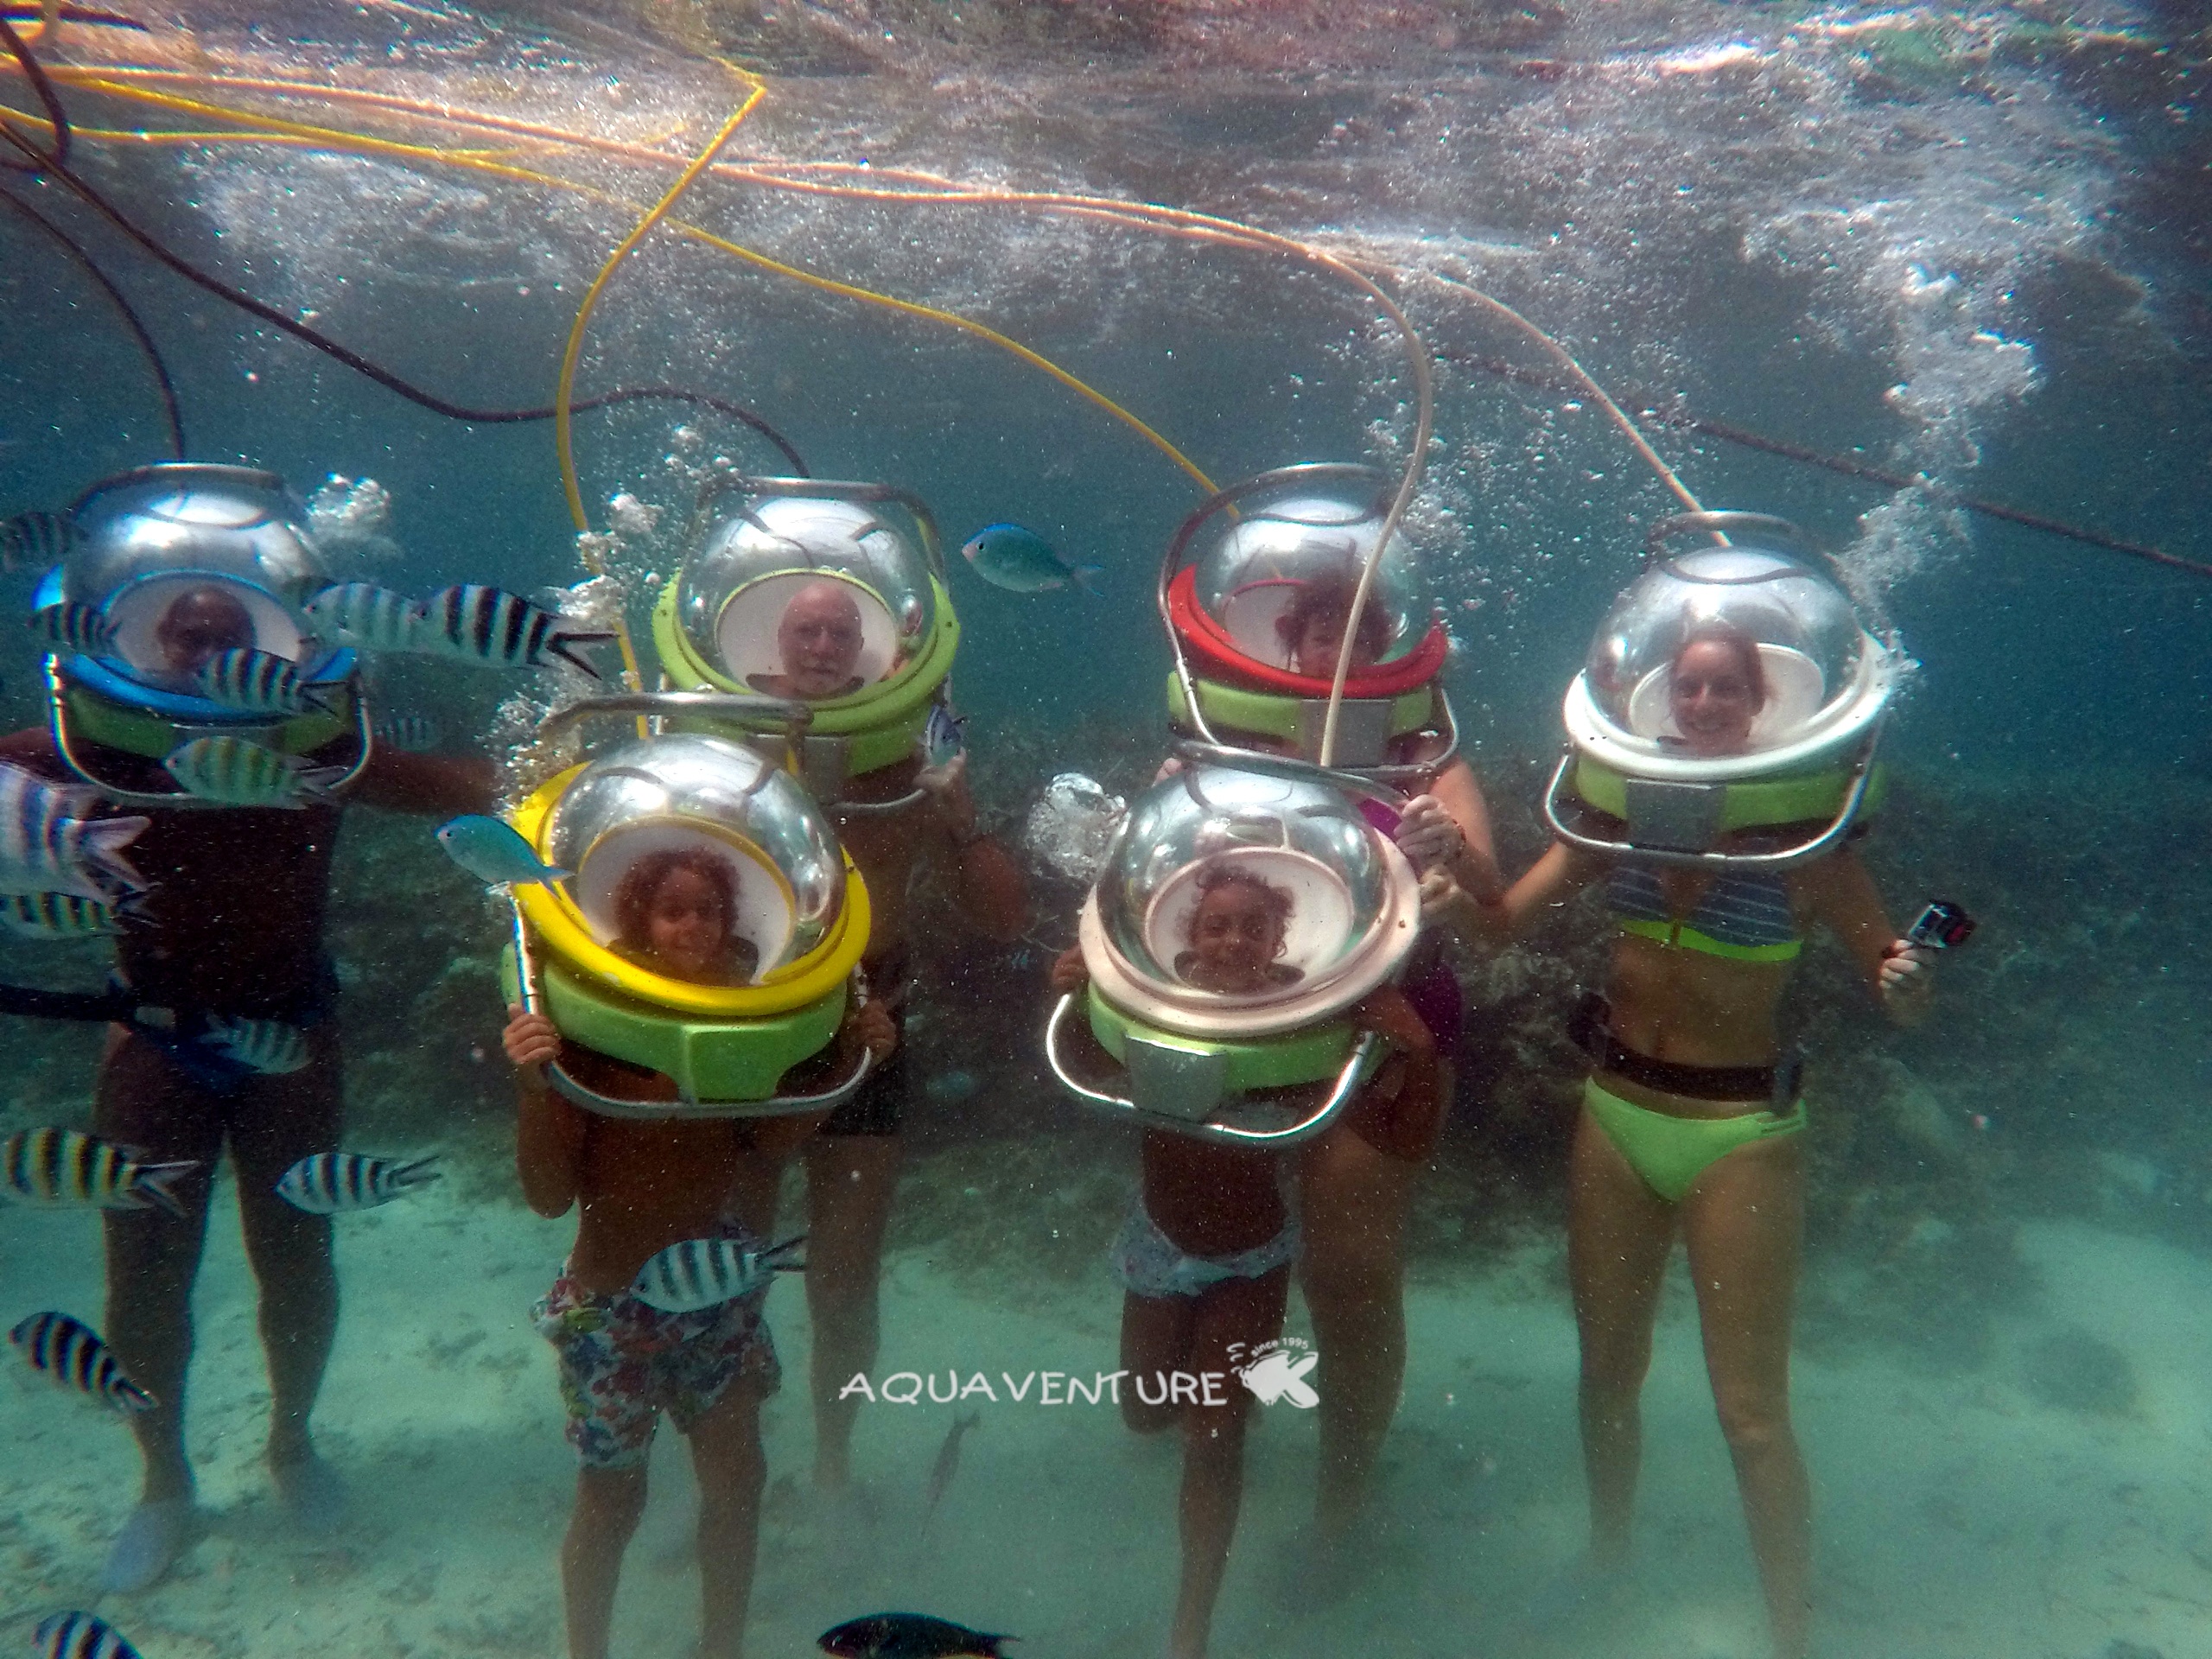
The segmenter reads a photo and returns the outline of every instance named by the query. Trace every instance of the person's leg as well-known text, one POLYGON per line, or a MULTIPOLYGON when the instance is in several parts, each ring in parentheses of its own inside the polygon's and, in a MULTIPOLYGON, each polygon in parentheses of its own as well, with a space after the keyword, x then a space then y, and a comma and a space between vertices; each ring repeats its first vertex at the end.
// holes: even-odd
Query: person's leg
POLYGON ((1320 1456, 1315 1517, 1319 1542, 1330 1548, 1347 1535, 1363 1504, 1376 1461, 1398 1404, 1405 1363, 1402 1271, 1403 1224, 1418 1165, 1380 1152, 1341 1124, 1308 1147, 1298 1166, 1305 1241, 1299 1277, 1313 1320, 1317 1346, 1320 1456))
POLYGON ((329 1217, 302 1212, 277 1195, 275 1187, 284 1173, 302 1158, 339 1147, 342 1120, 342 1064, 334 1026, 326 1022, 309 1034, 310 1063, 297 1073, 256 1077, 244 1086, 232 1109, 231 1141, 245 1249, 259 1289, 259 1328, 270 1382, 272 1408, 266 1457, 289 1502, 317 1510, 312 1520, 328 1525, 336 1515, 322 1513, 338 1502, 328 1471, 315 1470, 309 1421, 335 1337, 339 1298, 329 1217))
POLYGON ((759 1377, 744 1376, 733 1382, 719 1401, 687 1430, 701 1497, 696 1540, 702 1599, 699 1659, 739 1659, 755 1568, 760 1499, 766 1473, 759 1425, 765 1384, 759 1377))
POLYGON ((1580 1114, 1569 1161, 1568 1260, 1581 1357, 1579 1406, 1590 1510, 1592 1560, 1601 1567, 1618 1566, 1627 1554, 1641 1451, 1639 1394, 1649 1365, 1657 1300, 1674 1229, 1674 1209, 1654 1192, 1586 1109, 1580 1114))
POLYGON ((1120 1401, 1124 1424, 1134 1433, 1151 1435, 1174 1425, 1181 1412, 1173 1400, 1170 1378, 1176 1370, 1189 1370, 1188 1360, 1197 1299, 1179 1296, 1157 1297, 1127 1292, 1124 1298, 1120 1341, 1120 1367, 1129 1373, 1120 1401))
POLYGON ((1801 1659, 1808 1641, 1810 1535, 1808 1483, 1789 1420, 1789 1377, 1790 1330, 1803 1226, 1802 1137, 1785 1135, 1745 1145, 1708 1166, 1685 1198, 1681 1210, 1699 1302, 1706 1357, 1719 1415, 1733 1463, 1779 1659, 1801 1659))
POLYGON ((897 1135, 823 1133, 808 1141, 805 1151, 809 1195, 805 1283, 813 1338, 810 1380, 816 1428, 815 1482, 824 1490, 842 1490, 849 1481, 851 1440, 861 1403, 858 1396, 839 1397, 853 1376, 873 1369, 879 1344, 879 1274, 901 1149, 897 1135))
POLYGON ((607 1659, 614 1600, 623 1555, 643 1514, 647 1493, 647 1471, 643 1461, 616 1467, 585 1466, 579 1471, 575 1506, 561 1552, 563 1592, 570 1659, 607 1659))
POLYGON ((1179 1506, 1181 1572, 1169 1646, 1171 1659, 1203 1659, 1241 1508, 1244 1440, 1251 1396, 1232 1372, 1257 1346, 1281 1334, 1290 1274, 1285 1267, 1253 1280, 1230 1279, 1211 1287, 1193 1301, 1185 1370, 1218 1377, 1223 1405, 1184 1405, 1184 1465, 1179 1506))

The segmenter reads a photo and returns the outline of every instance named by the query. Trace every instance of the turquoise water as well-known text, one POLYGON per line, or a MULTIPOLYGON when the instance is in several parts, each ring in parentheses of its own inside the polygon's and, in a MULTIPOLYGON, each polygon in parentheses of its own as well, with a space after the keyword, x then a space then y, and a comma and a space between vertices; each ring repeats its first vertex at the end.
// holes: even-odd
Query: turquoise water
MULTIPOLYGON (((1657 449, 1706 503, 1783 513, 1834 548, 1920 666, 1891 725, 1895 793, 1866 855, 1897 913, 1942 893, 1984 922, 1943 966, 1937 1017, 1909 1033, 1886 1026, 1830 945, 1808 953, 1789 1019, 1811 1056, 1808 1266, 1795 1400, 1815 1488, 1816 1653, 2054 1658, 2196 1652, 2211 1599, 2212 1203, 2200 849, 2212 787, 2203 578, 1950 506, 1955 493, 2211 561, 2201 27, 2180 6, 660 9, 621 17, 213 4, 143 35, 65 22, 55 61, 305 78, 486 110, 663 148, 695 149, 729 111, 730 78, 693 54, 710 38, 768 75, 734 155, 866 161, 999 188, 1130 196, 1251 221, 1396 272, 1387 279, 1438 356, 1437 437, 1412 524, 1457 651, 1447 682, 1516 872, 1543 845, 1535 801, 1558 741, 1558 697, 1669 497, 1587 399, 1498 378, 1474 359, 1555 374, 1541 350, 1416 274, 1464 276, 1520 309, 1630 407, 1726 423, 1908 476, 1904 492, 1647 422, 1657 449)), ((556 1553, 573 1466, 545 1347, 525 1315, 570 1239, 522 1206, 498 1048, 500 917, 422 823, 350 814, 335 877, 330 945, 346 1036, 349 1146, 444 1154, 448 1179, 407 1204, 339 1219, 342 1313, 318 1435, 353 1491, 346 1529, 302 1537, 284 1522, 259 1456, 267 1394, 232 1201, 219 1192, 197 1300, 190 1444, 207 1534, 162 1584, 132 1598, 97 1593, 99 1567, 137 1493, 128 1436, 16 1367, 0 1386, 0 1622, 92 1607, 152 1658, 561 1652, 556 1553)), ((1564 1260, 1563 1152, 1580 1071, 1563 1020, 1576 982, 1602 971, 1601 912, 1573 907, 1524 944, 1458 963, 1471 1001, 1459 1093, 1414 1199, 1408 1369, 1376 1499, 1373 1550, 1341 1599, 1299 1582, 1294 1542, 1314 1486, 1309 1420, 1269 1407, 1247 1457, 1248 1487, 1213 1650, 1636 1655, 1684 1658, 1765 1651, 1759 1602, 1678 1261, 1648 1390, 1637 1566, 1608 1597, 1571 1588, 1585 1538, 1564 1260)), ((945 325, 808 289, 658 235, 626 264, 600 306, 582 359, 584 388, 682 384, 750 402, 826 475, 890 480, 927 499, 954 545, 984 523, 1014 518, 1103 566, 1103 593, 1019 596, 987 587, 956 561, 977 790, 1012 840, 1052 774, 1077 768, 1125 793, 1154 764, 1166 651, 1151 587, 1166 538, 1203 493, 1162 454, 1042 373, 945 325)), ((701 185, 684 213, 786 264, 988 323, 1124 404, 1222 483, 1300 460, 1402 461, 1413 421, 1403 354, 1371 303, 1339 279, 1274 256, 1003 207, 907 206, 701 185)), ((809 1328, 796 1285, 767 1304, 788 1379, 766 1414, 769 1479, 748 1649, 811 1652, 837 1621, 886 1606, 1022 1637, 1039 1656, 1155 1650, 1174 1580, 1176 1454, 1106 1407, 964 1402, 982 1411, 926 1528, 923 1495, 954 1408, 878 1405, 863 1414, 858 1503, 826 1504, 810 1484, 809 1328)), ((1037 1039, 1077 893, 1043 870, 1032 938, 995 947, 966 932, 942 893, 919 894, 916 1085, 884 1286, 880 1376, 1111 1369, 1120 1299, 1103 1255, 1135 1175, 1134 1142, 1051 1086, 1037 1039)), ((97 185, 177 251, 442 395, 489 406, 548 402, 582 288, 635 210, 395 156, 204 143, 156 150, 79 137, 97 185)), ((145 263, 55 185, 6 181, 92 250, 144 315, 176 378, 194 455, 390 491, 390 548, 346 548, 340 573, 423 591, 461 579, 541 588, 581 579, 549 428, 458 425, 411 407, 145 263)), ((0 220, 0 513, 63 505, 103 474, 162 454, 143 361, 87 283, 12 216, 0 220)), ((766 466, 739 430, 665 404, 578 419, 583 498, 627 492, 664 510, 621 568, 665 575, 678 556, 690 481, 716 454, 766 466)), ((689 1470, 664 1446, 625 1577, 615 1652, 690 1652, 689 1470)), ((100 1306, 93 1217, 0 1206, 0 1313, 100 1306)), ((88 1122, 98 1030, 10 1020, 0 1131, 88 1122)), ((646 200, 672 175, 353 108, 286 100, 292 119, 454 143, 646 200)), ((428 663, 383 671, 394 711, 435 715, 455 747, 493 753, 499 703, 546 688, 428 663)), ((0 938, 0 979, 97 985, 99 946, 0 938)), ((0 630, 0 718, 43 717, 29 637, 0 630)), ((80 128, 188 121, 63 85, 80 128)), ((267 92, 162 84, 276 111, 267 92)))

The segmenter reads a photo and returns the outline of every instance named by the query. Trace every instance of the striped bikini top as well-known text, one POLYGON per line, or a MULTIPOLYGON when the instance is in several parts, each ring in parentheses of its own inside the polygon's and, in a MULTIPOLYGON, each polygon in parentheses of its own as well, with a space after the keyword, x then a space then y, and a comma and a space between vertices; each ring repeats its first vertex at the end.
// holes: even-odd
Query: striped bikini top
POLYGON ((1781 875, 1765 871, 1722 872, 1713 879, 1691 916, 1678 918, 1671 912, 1656 867, 1624 861, 1615 865, 1608 887, 1608 901, 1624 931, 1670 946, 1741 961, 1776 962, 1793 960, 1802 949, 1786 883, 1781 875))

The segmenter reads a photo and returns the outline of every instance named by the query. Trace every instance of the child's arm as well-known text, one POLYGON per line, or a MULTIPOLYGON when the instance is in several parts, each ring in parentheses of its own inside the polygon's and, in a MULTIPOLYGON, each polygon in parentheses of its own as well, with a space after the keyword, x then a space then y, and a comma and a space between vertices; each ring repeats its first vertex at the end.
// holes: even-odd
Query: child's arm
POLYGON ((1355 1026, 1380 1034, 1395 1052, 1396 1086, 1394 1091, 1388 1070, 1368 1085, 1395 1098, 1395 1116, 1405 1122, 1428 1122, 1439 1111, 1441 1074, 1433 1035, 1401 989, 1387 984, 1371 994, 1351 1012, 1355 1026))
POLYGON ((548 1018, 518 1007, 510 1008, 510 1020, 503 1033, 503 1047, 518 1071, 518 1098, 517 1167, 526 1200, 535 1212, 551 1218, 564 1214, 576 1199, 588 1122, 583 1113, 552 1092, 543 1066, 558 1056, 560 1034, 548 1018))
POLYGON ((1516 937, 1524 932, 1535 914, 1548 906, 1563 901, 1592 880, 1605 868, 1602 861, 1555 841, 1529 871, 1508 889, 1501 904, 1487 913, 1501 925, 1505 938, 1516 937))
POLYGON ((965 776, 966 757, 963 753, 942 766, 925 769, 915 779, 929 798, 930 816, 937 836, 937 865, 951 880, 957 906, 978 931, 998 944, 1010 944, 1020 938, 1029 925, 1027 885, 1020 867, 988 832, 982 828, 965 776))

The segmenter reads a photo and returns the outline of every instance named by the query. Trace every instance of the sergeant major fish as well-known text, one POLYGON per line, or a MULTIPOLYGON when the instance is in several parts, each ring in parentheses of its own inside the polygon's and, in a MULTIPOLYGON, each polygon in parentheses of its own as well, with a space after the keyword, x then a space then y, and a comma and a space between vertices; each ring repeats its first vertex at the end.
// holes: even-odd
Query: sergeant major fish
POLYGON ((442 589, 425 603, 417 649, 486 665, 512 668, 548 666, 556 658, 597 680, 602 677, 590 661, 574 648, 614 639, 613 632, 571 629, 564 626, 564 619, 521 596, 494 587, 467 583, 442 589))
POLYGON ((1033 594, 1065 588, 1071 582, 1086 592, 1096 592, 1096 579, 1104 574, 1099 565, 1071 565, 1039 535, 1019 524, 1001 522, 979 531, 960 550, 977 574, 994 585, 1014 593, 1033 594))
POLYGON ((143 892, 148 886, 122 852, 150 823, 144 817, 83 818, 98 798, 94 792, 79 787, 54 785, 27 770, 0 761, 0 893, 38 894, 60 893, 101 903, 110 900, 118 888, 143 892))
POLYGON ((137 1650, 113 1627, 89 1611, 70 1611, 52 1615, 40 1622, 34 1631, 32 1651, 35 1659, 141 1659, 137 1650))
POLYGON ((310 682, 297 664, 276 653, 250 648, 232 648, 210 658, 200 669, 195 680, 203 695, 225 707, 247 712, 291 715, 310 712, 331 713, 331 705, 317 688, 340 682, 310 682))
POLYGON ((574 872, 545 864, 522 835, 504 821, 486 815, 470 814, 452 819, 435 831, 439 843, 454 862, 471 874, 490 885, 547 883, 569 879, 574 872))
POLYGON ((100 1399, 118 1411, 137 1414, 156 1405, 154 1396, 131 1381, 97 1332, 67 1313, 49 1310, 24 1319, 10 1332, 9 1339, 32 1368, 55 1383, 100 1399))
POLYGON ((442 740, 442 729, 437 721, 426 716, 409 715, 386 717, 374 724, 373 735, 377 740, 405 753, 423 753, 436 748, 442 740))
POLYGON ((172 1185, 200 1166, 194 1161, 141 1163, 128 1150, 98 1137, 71 1129, 47 1127, 18 1132, 0 1145, 0 1189, 20 1202, 46 1206, 87 1206, 107 1210, 162 1209, 181 1221, 187 1214, 172 1185))
POLYGON ((99 607, 73 600, 48 606, 30 613, 26 624, 35 636, 51 645, 95 658, 111 655, 115 649, 115 630, 99 607))
POLYGON ((0 522, 0 568, 10 573, 27 567, 48 567, 63 563, 76 541, 73 522, 69 514, 46 511, 29 511, 0 522))
POLYGON ((304 1069, 309 1059, 306 1033, 301 1027, 282 1020, 212 1015, 199 1039, 245 1069, 265 1075, 286 1075, 304 1069))
POLYGON ((788 1260, 788 1255, 804 1241, 802 1234, 774 1246, 747 1251, 741 1240, 725 1238, 686 1240, 669 1247, 645 1262, 632 1283, 631 1294, 649 1306, 666 1313, 690 1312, 758 1294, 769 1287, 776 1272, 802 1270, 804 1265, 788 1260))
POLYGON ((317 766, 300 757, 278 752, 233 734, 199 738, 179 747, 162 759, 163 768, 189 793, 200 799, 232 806, 296 810, 324 797, 324 791, 346 775, 343 766, 317 766))
POLYGON ((87 938, 114 934, 119 931, 119 907, 70 893, 48 893, 0 894, 0 926, 22 936, 52 940, 87 938))
POLYGON ((322 1153, 306 1157, 287 1170, 276 1185, 275 1192, 294 1207, 311 1214, 329 1215, 355 1211, 382 1205, 439 1178, 435 1158, 404 1160, 342 1153, 322 1153))
POLYGON ((964 752, 963 731, 967 717, 955 715, 944 703, 932 703, 924 730, 922 743, 924 762, 926 766, 934 768, 948 765, 964 752))
POLYGON ((324 588, 307 601, 303 609, 321 627, 328 629, 340 643, 365 649, 391 652, 410 651, 416 647, 423 619, 422 607, 407 596, 370 582, 354 582, 324 588))

